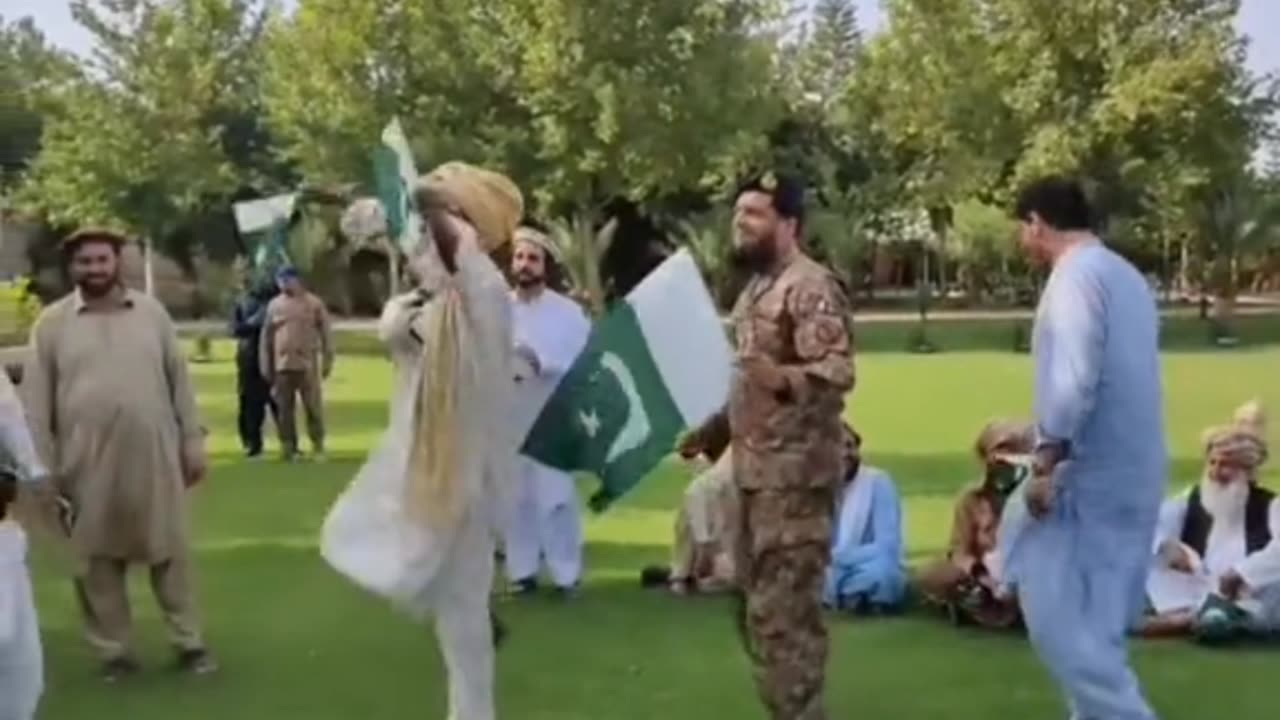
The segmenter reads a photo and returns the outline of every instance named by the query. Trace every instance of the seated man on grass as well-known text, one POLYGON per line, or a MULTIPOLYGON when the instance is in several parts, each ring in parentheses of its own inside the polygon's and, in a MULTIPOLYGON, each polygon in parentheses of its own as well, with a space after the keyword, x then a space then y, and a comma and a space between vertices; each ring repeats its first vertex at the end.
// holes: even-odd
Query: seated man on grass
POLYGON ((1205 436, 1206 468, 1199 485, 1164 503, 1157 532, 1154 566, 1147 582, 1148 599, 1154 614, 1146 619, 1141 630, 1149 636, 1194 636, 1205 642, 1223 642, 1251 637, 1280 638, 1280 502, 1274 493, 1258 485, 1258 470, 1267 458, 1264 415, 1255 402, 1238 409, 1233 425, 1209 430, 1205 436))
POLYGON ((676 515, 672 564, 668 567, 657 566, 646 568, 642 574, 642 584, 648 587, 666 585, 674 595, 727 592, 735 587, 734 543, 739 522, 736 491, 732 476, 732 454, 729 448, 729 430, 726 415, 718 414, 682 439, 678 451, 684 459, 703 468, 686 488, 681 507, 676 515))
POLYGON ((861 463, 861 437, 846 425, 844 456, 846 479, 838 505, 830 566, 828 570, 824 602, 829 608, 858 615, 896 614, 904 608, 907 592, 907 580, 901 500, 895 484, 888 472, 861 463))
POLYGON ((1030 452, 1034 443, 1034 433, 1031 424, 1007 420, 997 420, 986 424, 976 441, 975 451, 983 467, 983 478, 979 483, 965 490, 957 501, 949 546, 946 557, 924 568, 917 580, 926 602, 945 611, 954 624, 972 624, 997 629, 1012 628, 1020 622, 1020 615, 1016 601, 1000 589, 1000 564, 997 551, 997 532, 1006 501, 1017 485, 1018 460, 1030 452))

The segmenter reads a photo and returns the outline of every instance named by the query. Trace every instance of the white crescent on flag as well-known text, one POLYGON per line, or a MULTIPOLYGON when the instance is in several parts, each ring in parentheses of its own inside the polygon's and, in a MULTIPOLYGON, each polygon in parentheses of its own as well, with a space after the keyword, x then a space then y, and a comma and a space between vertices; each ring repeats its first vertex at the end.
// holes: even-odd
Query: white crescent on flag
POLYGON ((606 463, 611 464, 620 456, 643 445, 651 433, 651 424, 632 373, 620 357, 613 352, 605 352, 601 358, 601 365, 616 377, 627 400, 628 408, 626 420, 611 445, 606 456, 606 463))

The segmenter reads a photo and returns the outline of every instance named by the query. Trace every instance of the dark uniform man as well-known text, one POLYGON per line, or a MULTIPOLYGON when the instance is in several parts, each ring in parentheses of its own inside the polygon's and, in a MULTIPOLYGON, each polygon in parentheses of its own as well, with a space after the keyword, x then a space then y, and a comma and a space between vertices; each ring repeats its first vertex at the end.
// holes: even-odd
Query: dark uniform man
POLYGON ((737 195, 734 214, 734 255, 754 274, 732 311, 739 363, 728 406, 736 484, 741 494, 742 525, 736 566, 744 598, 744 631, 761 697, 774 720, 823 720, 826 716, 822 695, 829 642, 822 612, 822 596, 843 457, 843 398, 854 386, 849 302, 834 275, 801 252, 799 242, 803 220, 803 186, 769 173, 743 186, 737 195))
POLYGON ((273 283, 260 281, 255 287, 251 281, 244 295, 235 305, 231 326, 232 335, 237 338, 238 427, 242 446, 249 458, 261 455, 263 448, 263 427, 268 407, 275 418, 276 409, 269 384, 261 373, 259 359, 259 346, 268 304, 277 292, 273 283))

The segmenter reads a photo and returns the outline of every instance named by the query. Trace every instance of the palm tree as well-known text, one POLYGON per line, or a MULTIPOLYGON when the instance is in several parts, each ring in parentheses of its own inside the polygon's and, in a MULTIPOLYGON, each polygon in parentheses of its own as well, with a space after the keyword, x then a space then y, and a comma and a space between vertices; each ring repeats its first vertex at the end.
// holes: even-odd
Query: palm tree
POLYGON ((681 220, 677 224, 673 239, 677 245, 689 249, 718 302, 723 301, 728 281, 731 246, 731 213, 726 207, 716 206, 715 208, 689 220, 681 220))
POLYGON ((1252 177, 1242 176, 1212 192, 1204 206, 1200 222, 1204 240, 1210 252, 1209 284, 1213 294, 1211 322, 1215 342, 1226 345, 1236 343, 1234 320, 1238 289, 1238 272, 1240 259, 1263 250, 1270 244, 1280 240, 1280 198, 1264 193, 1252 177))
POLYGON ((605 291, 601 273, 601 265, 606 254, 611 246, 618 227, 617 219, 610 220, 598 231, 588 216, 579 214, 567 219, 557 219, 551 223, 550 234, 558 249, 565 270, 574 287, 575 294, 594 318, 603 314, 605 291))

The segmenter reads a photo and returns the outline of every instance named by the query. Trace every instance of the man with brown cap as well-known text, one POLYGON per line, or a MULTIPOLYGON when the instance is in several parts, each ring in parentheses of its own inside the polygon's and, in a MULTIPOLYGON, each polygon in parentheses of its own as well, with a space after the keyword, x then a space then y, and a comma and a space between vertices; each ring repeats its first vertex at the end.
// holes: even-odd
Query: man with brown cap
POLYGON ((1014 488, 1010 480, 1015 477, 1015 462, 1030 453, 1034 446, 1034 429, 1030 423, 1010 420, 993 420, 985 425, 975 443, 975 453, 983 467, 983 480, 964 491, 956 502, 949 546, 944 558, 924 568, 916 580, 927 602, 945 610, 952 621, 958 624, 975 623, 983 627, 1006 628, 1013 626, 1019 618, 1016 600, 999 592, 999 567, 997 548, 997 533, 1005 502, 1014 488))
POLYGON ((737 370, 728 405, 734 480, 740 495, 741 530, 736 541, 739 557, 735 564, 743 599, 741 622, 762 700, 774 720, 821 720, 826 717, 823 696, 829 645, 822 604, 838 492, 842 482, 843 398, 854 386, 849 302, 833 274, 804 254, 800 246, 804 214, 803 185, 768 172, 740 187, 734 206, 734 260, 754 274, 734 307, 732 321, 737 343, 737 370))
POLYGON ((1147 583, 1148 598, 1156 614, 1146 622, 1145 632, 1156 635, 1199 634, 1213 640, 1225 620, 1227 634, 1280 633, 1280 502, 1274 493, 1258 485, 1258 471, 1268 454, 1263 413, 1257 402, 1241 407, 1231 425, 1209 429, 1205 435, 1206 468, 1199 485, 1163 504, 1157 532, 1155 566, 1147 583))
POLYGON ((523 212, 522 195, 509 178, 462 163, 448 163, 424 177, 417 188, 417 204, 429 237, 410 257, 412 272, 431 292, 414 301, 400 303, 383 322, 399 368, 392 422, 386 441, 333 508, 323 527, 322 553, 329 563, 358 584, 387 598, 419 619, 433 614, 449 677, 449 720, 493 720, 494 631, 489 605, 494 573, 495 542, 508 515, 518 438, 513 433, 510 399, 514 386, 511 310, 506 279, 488 255, 510 241, 523 212))
POLYGON ((193 597, 185 491, 202 480, 206 472, 205 434, 174 325, 164 308, 154 299, 123 287, 118 270, 123 237, 110 231, 85 230, 68 237, 63 247, 75 291, 42 311, 31 332, 32 351, 23 384, 33 435, 60 494, 70 499, 75 511, 71 538, 80 560, 76 581, 90 641, 102 659, 104 678, 115 681, 139 669, 131 648, 126 573, 129 564, 147 565, 155 595, 169 626, 181 668, 200 675, 217 669, 202 640, 193 597))

